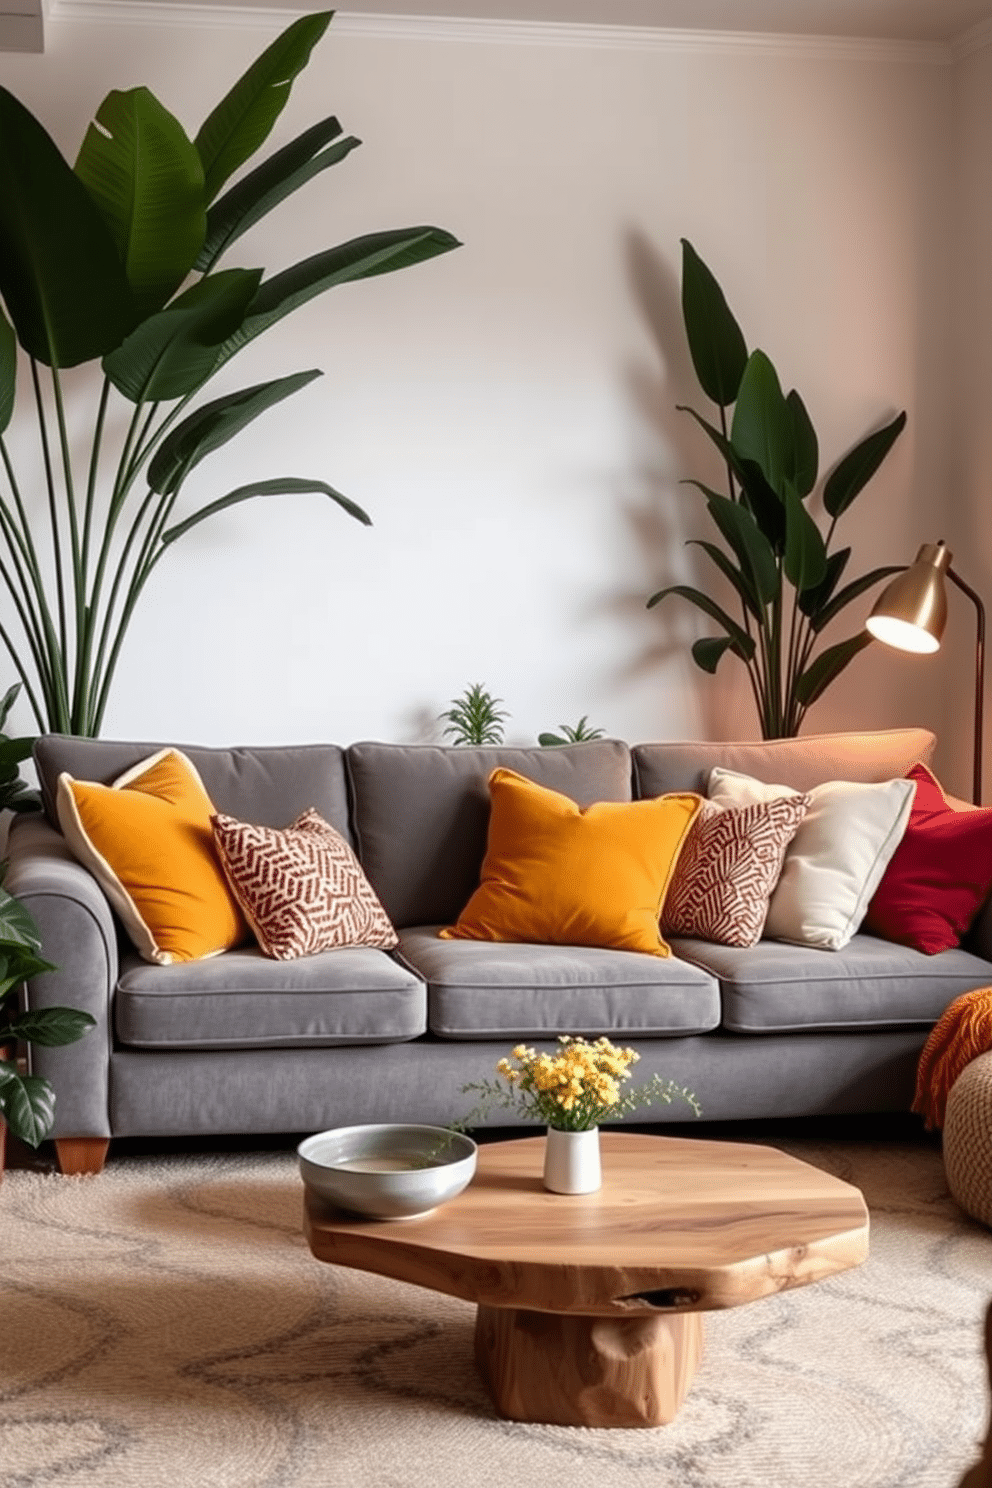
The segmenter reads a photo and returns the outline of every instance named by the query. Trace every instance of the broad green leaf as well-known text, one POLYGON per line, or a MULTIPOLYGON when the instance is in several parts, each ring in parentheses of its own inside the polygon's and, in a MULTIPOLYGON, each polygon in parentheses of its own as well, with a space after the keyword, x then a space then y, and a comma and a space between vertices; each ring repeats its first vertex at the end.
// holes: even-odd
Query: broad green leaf
POLYGON ((739 655, 732 637, 727 636, 722 637, 707 637, 696 639, 691 648, 691 653, 697 666, 708 673, 713 674, 724 654, 730 649, 739 655))
POLYGON ((775 368, 764 352, 756 349, 749 358, 742 377, 734 410, 730 441, 740 459, 755 461, 771 487, 780 497, 784 497, 785 483, 795 465, 793 414, 783 394, 775 368))
POLYGON ((726 553, 714 544, 701 539, 689 539, 686 546, 698 546, 703 549, 738 594, 742 601, 756 618, 760 618, 762 610, 758 602, 749 576, 736 567, 726 553))
POLYGON ((13 897, 4 889, 0 887, 0 956, 12 946, 39 956, 41 951, 41 938, 35 921, 22 903, 13 897))
POLYGON ((782 500, 769 484, 757 463, 752 460, 739 460, 736 465, 743 498, 750 509, 759 528, 777 555, 784 551, 786 530, 785 509, 782 500))
POLYGON ((260 283, 261 270, 235 269, 214 274, 193 285, 167 307, 145 320, 118 348, 103 359, 103 370, 115 387, 133 403, 173 400, 193 392, 211 375, 216 365, 219 346, 242 324, 248 306, 260 283))
POLYGON ((683 316, 691 357, 699 382, 707 396, 720 406, 727 407, 735 401, 748 357, 747 347, 742 333, 714 276, 687 239, 682 239, 682 282, 681 295, 683 316))
POLYGON ((161 307, 184 280, 200 252, 206 229, 203 170, 198 152, 175 117, 143 86, 125 92, 114 90, 106 96, 87 131, 74 168, 109 227, 135 298, 146 313, 161 307))
POLYGON ((906 414, 902 411, 896 418, 882 428, 870 434, 843 457, 826 480, 823 496, 825 509, 832 518, 843 514, 879 468, 906 424, 906 414))
MULTIPOLYGON (((4 433, 9 426, 14 410, 16 394, 17 344, 16 336, 8 319, 0 306, 0 434, 4 433)), ((0 728, 6 719, 9 703, 6 707, 0 706, 0 728)), ((15 693, 19 690, 20 684, 15 684, 15 693)))
POLYGON ((246 388, 224 396, 197 409, 171 431, 154 456, 148 469, 147 480, 151 489, 161 494, 173 494, 190 471, 207 455, 226 443, 265 411, 322 375, 318 368, 246 388))
POLYGON ((798 593, 817 586, 823 581, 826 571, 826 551, 822 535, 816 523, 804 506, 798 493, 789 484, 785 496, 786 528, 786 542, 783 564, 785 575, 798 593))
POLYGON ((797 391, 793 388, 787 396, 786 401, 792 422, 792 461, 788 476, 800 496, 804 498, 812 492, 817 481, 819 453, 817 436, 804 403, 797 391))
POLYGON ((307 64, 313 48, 327 30, 333 11, 304 16, 293 22, 252 64, 209 115, 198 132, 195 143, 202 161, 206 184, 206 201, 212 202, 226 181, 264 142, 288 100, 293 82, 307 64))
POLYGON ((21 346, 40 363, 69 367, 101 356, 119 344, 140 318, 111 235, 96 205, 40 123, 4 88, 0 87, 0 291, 21 346))
POLYGON ((837 593, 836 597, 813 616, 812 625, 813 630, 818 633, 846 606, 880 581, 904 570, 902 566, 893 566, 889 565, 876 568, 850 583, 837 593))
POLYGON ((715 523, 734 552, 755 593, 762 604, 770 603, 780 592, 780 577, 773 550, 759 528, 748 508, 727 498, 711 495, 707 501, 707 507, 715 523))
POLYGON ((19 988, 24 981, 55 969, 52 964, 31 952, 17 947, 5 947, 0 953, 0 998, 4 997, 14 988, 19 988))
POLYGON ((224 251, 246 231, 282 201, 318 174, 344 159, 361 142, 351 135, 333 145, 327 144, 341 134, 341 127, 336 118, 331 117, 315 125, 275 153, 239 181, 212 205, 208 213, 206 238, 195 266, 201 272, 209 272, 224 251))
POLYGON ((245 345, 294 310, 318 295, 335 286, 412 266, 460 246, 458 240, 443 230, 431 227, 416 227, 367 235, 319 253, 264 281, 258 291, 243 326, 222 346, 217 364, 218 368, 245 345))
POLYGON ((195 526, 223 510, 258 496, 307 493, 321 493, 327 495, 350 515, 365 525, 371 525, 371 520, 364 510, 327 484, 318 480, 286 477, 255 482, 239 488, 212 502, 181 522, 164 531, 161 538, 162 544, 167 545, 175 541, 195 526))
POLYGON ((827 556, 824 576, 820 584, 808 589, 798 596, 799 609, 808 617, 813 617, 828 603, 846 566, 852 551, 849 546, 827 556))
POLYGON ((556 747, 566 745, 569 741, 565 738, 549 732, 545 732, 538 735, 538 744, 542 747, 556 747))
POLYGON ((820 696, 858 653, 871 643, 872 638, 868 632, 862 631, 856 635, 827 649, 818 655, 796 681, 795 694, 800 703, 807 708, 820 696))
POLYGON ((35 1148, 48 1136, 54 1123, 55 1093, 48 1081, 36 1076, 22 1076, 16 1072, 12 1073, 10 1065, 0 1065, 0 1111, 4 1115, 13 1134, 20 1140, 35 1148))
POLYGON ((95 1025, 95 1019, 88 1013, 67 1007, 54 1006, 31 1010, 19 1015, 11 1021, 9 1031, 13 1036, 39 1046, 52 1047, 68 1045, 77 1041, 95 1025))
POLYGON ((21 690, 22 684, 16 681, 7 690, 0 701, 0 730, 4 727, 12 707, 21 690))
POLYGON ((704 593, 691 586, 673 585, 655 593, 647 602, 647 608, 652 608, 670 594, 676 594, 695 605, 721 626, 732 641, 739 655, 748 660, 754 654, 755 644, 752 638, 714 601, 704 593))

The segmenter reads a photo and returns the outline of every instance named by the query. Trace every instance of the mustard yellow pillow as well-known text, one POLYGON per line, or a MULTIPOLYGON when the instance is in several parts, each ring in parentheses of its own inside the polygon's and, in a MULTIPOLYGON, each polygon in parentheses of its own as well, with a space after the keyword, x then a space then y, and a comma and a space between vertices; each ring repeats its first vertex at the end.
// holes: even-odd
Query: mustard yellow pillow
POLYGON ((132 768, 110 786, 75 780, 67 772, 59 776, 56 805, 60 824, 70 849, 101 885, 141 957, 162 966, 218 954, 247 938, 247 927, 221 869, 213 843, 211 819, 215 810, 193 764, 178 750, 163 750, 132 768))
POLYGON ((490 775, 491 814, 487 849, 480 884, 454 926, 440 931, 442 938, 593 946, 644 952, 667 958, 671 951, 660 935, 659 915, 684 839, 702 801, 696 794, 671 794, 648 800, 623 803, 601 802, 582 808, 565 795, 540 786, 510 770, 501 767, 490 775))

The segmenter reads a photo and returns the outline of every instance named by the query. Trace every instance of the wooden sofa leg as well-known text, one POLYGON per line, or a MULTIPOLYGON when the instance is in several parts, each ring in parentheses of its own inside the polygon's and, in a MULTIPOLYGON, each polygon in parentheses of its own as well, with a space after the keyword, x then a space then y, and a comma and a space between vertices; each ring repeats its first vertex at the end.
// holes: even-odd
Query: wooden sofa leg
POLYGON ((102 1171, 109 1146, 109 1138, 61 1138, 54 1141, 59 1169, 63 1175, 98 1174, 102 1171))

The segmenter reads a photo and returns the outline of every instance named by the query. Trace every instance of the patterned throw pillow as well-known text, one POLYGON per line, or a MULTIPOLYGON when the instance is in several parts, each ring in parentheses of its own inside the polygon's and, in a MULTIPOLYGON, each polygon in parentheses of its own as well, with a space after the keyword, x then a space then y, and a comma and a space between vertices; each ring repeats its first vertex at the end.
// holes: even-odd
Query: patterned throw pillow
POLYGON ((218 813, 212 817, 214 839, 222 868, 263 952, 276 960, 290 960, 332 948, 367 946, 389 949, 398 944, 396 933, 351 848, 336 830, 311 807, 284 830, 248 824, 218 813))
POLYGON ((664 934, 689 936, 736 947, 754 946, 761 939, 771 895, 781 873, 786 851, 809 808, 810 796, 799 794, 739 808, 724 808, 706 800, 690 830, 661 916, 664 934))

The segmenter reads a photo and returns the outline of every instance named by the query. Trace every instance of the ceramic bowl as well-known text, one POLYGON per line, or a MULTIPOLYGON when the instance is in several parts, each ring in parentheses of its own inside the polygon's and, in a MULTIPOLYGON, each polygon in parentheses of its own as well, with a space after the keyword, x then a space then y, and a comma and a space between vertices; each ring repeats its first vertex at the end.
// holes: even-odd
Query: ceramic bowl
POLYGON ((411 1218, 428 1213, 462 1192, 476 1172, 477 1144, 466 1136, 432 1126, 390 1124, 339 1127, 318 1133, 302 1141, 297 1149, 303 1181, 308 1188, 329 1203, 366 1218, 381 1219, 411 1218))

